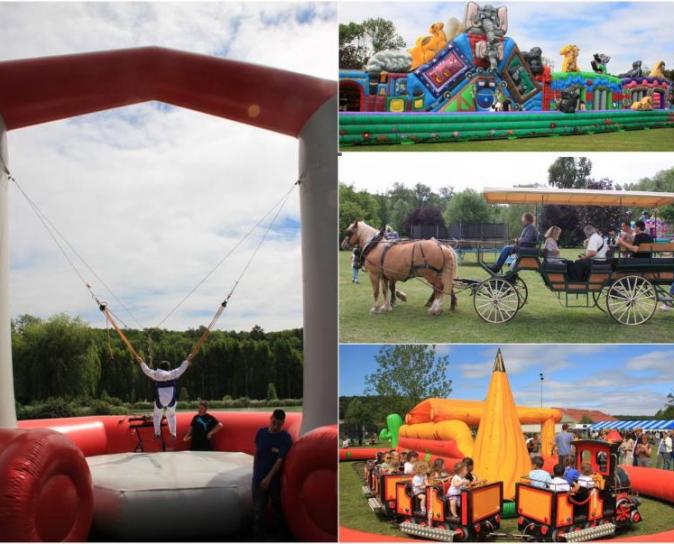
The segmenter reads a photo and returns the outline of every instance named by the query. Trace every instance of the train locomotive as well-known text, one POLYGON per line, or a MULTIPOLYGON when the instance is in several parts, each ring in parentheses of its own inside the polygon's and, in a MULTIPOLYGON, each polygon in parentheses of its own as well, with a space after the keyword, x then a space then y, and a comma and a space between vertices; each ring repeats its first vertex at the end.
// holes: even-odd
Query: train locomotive
POLYGON ((575 495, 569 492, 557 492, 522 482, 516 484, 516 502, 518 518, 518 530, 530 541, 557 541, 578 542, 607 537, 628 528, 633 524, 641 521, 641 516, 638 509, 639 499, 633 494, 627 473, 618 465, 618 453, 619 443, 611 443, 595 440, 578 440, 574 442, 576 449, 576 466, 580 467, 582 463, 590 463, 596 477, 594 489, 589 490, 581 488, 575 495))

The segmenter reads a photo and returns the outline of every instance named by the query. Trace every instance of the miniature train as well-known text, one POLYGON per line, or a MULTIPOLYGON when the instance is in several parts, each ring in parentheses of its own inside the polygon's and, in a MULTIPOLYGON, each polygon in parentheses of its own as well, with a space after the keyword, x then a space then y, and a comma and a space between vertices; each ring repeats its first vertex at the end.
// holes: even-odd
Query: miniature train
MULTIPOLYGON (((641 521, 637 499, 633 494, 627 474, 618 464, 618 445, 596 440, 579 440, 574 442, 576 449, 576 467, 586 462, 591 464, 598 482, 594 491, 582 490, 575 495, 536 487, 524 481, 516 484, 516 496, 515 501, 518 529, 522 538, 528 541, 556 541, 579 542, 603 538, 624 530, 641 521)), ((442 483, 436 482, 426 487, 427 513, 422 513, 411 493, 411 476, 400 473, 378 474, 373 460, 365 464, 363 492, 371 509, 378 514, 395 521, 402 532, 413 536, 442 541, 482 541, 506 535, 499 533, 503 500, 503 482, 489 483, 462 491, 458 520, 451 518, 442 483)))

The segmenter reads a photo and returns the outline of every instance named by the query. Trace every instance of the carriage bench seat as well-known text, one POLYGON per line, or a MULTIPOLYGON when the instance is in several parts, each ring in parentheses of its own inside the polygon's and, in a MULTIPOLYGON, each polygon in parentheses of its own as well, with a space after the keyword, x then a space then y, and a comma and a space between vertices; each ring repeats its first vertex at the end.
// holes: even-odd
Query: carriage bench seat
POLYGON ((517 247, 517 255, 520 257, 541 257, 541 252, 538 247, 517 247))
POLYGON ((614 267, 613 263, 609 261, 591 261, 591 272, 595 273, 596 272, 600 272, 609 273, 613 271, 614 267))
POLYGON ((544 263, 544 270, 547 272, 553 272, 562 273, 566 274, 567 270, 567 263, 550 262, 546 260, 544 263))

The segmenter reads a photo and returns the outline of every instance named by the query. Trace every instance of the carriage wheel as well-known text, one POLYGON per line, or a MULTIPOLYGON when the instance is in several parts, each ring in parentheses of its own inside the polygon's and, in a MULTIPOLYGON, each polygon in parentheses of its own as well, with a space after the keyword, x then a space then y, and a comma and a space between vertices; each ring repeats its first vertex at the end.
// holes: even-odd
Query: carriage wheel
POLYGON ((608 312, 603 304, 606 300, 607 289, 602 290, 597 292, 593 292, 592 295, 594 304, 594 308, 595 307, 604 313, 608 312))
POLYGON ((528 297, 528 289, 526 283, 519 277, 514 277, 511 281, 517 292, 519 297, 519 310, 526 304, 528 297))
POLYGON ((502 278, 492 277, 480 283, 474 291, 473 299, 474 307, 480 318, 489 323, 504 323, 509 321, 514 318, 520 308, 518 291, 510 282, 502 278))
POLYGON ((639 276, 631 275, 618 279, 611 284, 606 294, 606 305, 609 313, 613 319, 624 325, 639 325, 648 321, 654 314, 657 308, 657 295, 654 285, 648 280, 639 276))

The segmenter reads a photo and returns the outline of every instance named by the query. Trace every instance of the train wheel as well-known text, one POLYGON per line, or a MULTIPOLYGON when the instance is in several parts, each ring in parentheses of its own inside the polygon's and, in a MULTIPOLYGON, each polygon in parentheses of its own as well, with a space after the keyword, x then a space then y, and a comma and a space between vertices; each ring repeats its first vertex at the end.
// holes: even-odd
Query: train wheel
POLYGON ((526 304, 528 297, 528 289, 526 283, 518 276, 517 276, 511 280, 513 285, 517 291, 519 298, 519 310, 526 304))
POLYGON ((474 291, 473 299, 474 307, 480 318, 489 323, 494 323, 498 324, 507 322, 514 318, 520 308, 518 292, 512 283, 502 278, 492 277, 480 283, 474 291))
POLYGON ((606 297, 606 305, 609 313, 614 320, 624 325, 640 325, 651 319, 657 308, 657 294, 654 286, 650 281, 639 276, 632 275, 620 278, 612 283, 608 289, 606 297))
POLYGON ((624 526, 630 524, 630 516, 632 508, 631 500, 626 499, 622 499, 617 502, 615 510, 615 515, 616 525, 620 526, 624 526))

